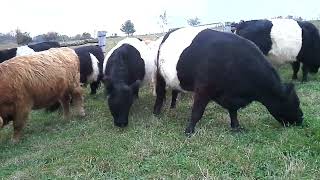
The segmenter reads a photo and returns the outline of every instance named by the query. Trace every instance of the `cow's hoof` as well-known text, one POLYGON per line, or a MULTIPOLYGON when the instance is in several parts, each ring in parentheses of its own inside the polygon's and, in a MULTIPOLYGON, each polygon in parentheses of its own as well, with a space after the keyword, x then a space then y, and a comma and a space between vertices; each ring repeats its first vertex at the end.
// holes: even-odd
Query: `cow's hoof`
POLYGON ((134 102, 135 101, 140 98, 139 97, 138 95, 134 95, 133 98, 134 102))
POLYGON ((81 110, 79 113, 80 118, 81 117, 85 117, 86 115, 84 110, 81 110))
POLYGON ((190 137, 194 134, 194 128, 188 127, 187 127, 185 131, 186 138, 187 137, 191 138, 190 137))
POLYGON ((159 116, 160 114, 160 109, 155 109, 153 112, 153 113, 155 116, 159 116))
POLYGON ((240 127, 237 127, 231 128, 231 132, 240 133, 241 132, 245 132, 245 129, 244 128, 239 126, 240 127))
POLYGON ((21 138, 15 138, 13 137, 11 141, 13 145, 14 144, 15 144, 19 143, 20 139, 21 138))

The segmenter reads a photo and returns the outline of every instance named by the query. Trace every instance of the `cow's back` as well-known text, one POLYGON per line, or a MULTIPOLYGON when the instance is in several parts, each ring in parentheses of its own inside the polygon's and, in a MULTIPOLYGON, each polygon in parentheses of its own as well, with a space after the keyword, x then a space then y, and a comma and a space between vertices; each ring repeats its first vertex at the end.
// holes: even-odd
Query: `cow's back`
POLYGON ((28 47, 29 47, 35 51, 36 52, 44 51, 49 49, 52 48, 59 48, 60 46, 59 42, 49 41, 48 42, 44 42, 33 44, 28 45, 28 47))
MULTIPOLYGON (((173 88, 181 91, 186 90, 180 86, 180 82, 178 77, 177 74, 177 64, 183 51, 191 44, 193 40, 198 34, 200 32, 206 28, 182 28, 168 33, 165 35, 160 46, 157 63, 158 68, 160 73, 165 80, 168 85, 173 88)), ((190 69, 186 69, 187 72, 190 69)))
POLYGON ((110 74, 110 68, 116 65, 115 59, 119 58, 115 56, 124 56, 127 61, 127 65, 126 66, 132 75, 130 79, 130 83, 131 83, 138 79, 145 81, 151 81, 153 72, 155 71, 155 58, 153 57, 151 52, 147 45, 142 41, 136 38, 126 38, 118 43, 117 45, 108 52, 105 58, 103 65, 103 70, 104 74, 110 74), (113 62, 108 62, 111 60, 113 62))

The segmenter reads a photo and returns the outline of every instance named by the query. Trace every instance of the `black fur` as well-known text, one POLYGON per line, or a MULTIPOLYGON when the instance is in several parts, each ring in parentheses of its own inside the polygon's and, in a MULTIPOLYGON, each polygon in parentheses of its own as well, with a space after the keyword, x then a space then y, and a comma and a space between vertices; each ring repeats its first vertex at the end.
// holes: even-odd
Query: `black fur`
MULTIPOLYGON (((212 100, 228 110, 230 116, 232 129, 238 129, 240 126, 237 117, 237 110, 244 107, 253 101, 261 102, 278 121, 283 124, 301 124, 303 120, 302 118, 303 114, 299 106, 299 99, 292 84, 282 84, 280 79, 277 73, 258 48, 252 42, 233 34, 220 32, 208 29, 200 32, 193 40, 191 44, 182 53, 180 57, 176 68, 181 87, 185 90, 194 92, 194 100, 190 122, 185 131, 188 134, 193 133, 195 125, 201 118, 208 103, 212 100)), ((154 108, 154 113, 159 115, 165 96, 165 89, 166 83, 161 74, 158 74, 156 90, 157 94, 156 102, 154 108)), ((162 53, 161 46, 159 52, 162 53)), ((173 33, 180 33, 178 31, 173 33)))
POLYGON ((12 48, 10 49, 1 50, 0 53, 0 63, 1 63, 12 58, 16 56, 16 54, 17 48, 12 48))
POLYGON ((317 73, 320 66, 320 37, 318 29, 311 23, 306 21, 300 22, 298 21, 299 26, 302 28, 302 47, 297 57, 298 63, 297 61, 296 66, 295 68, 293 64, 293 69, 294 73, 292 77, 293 79, 297 79, 297 74, 299 70, 300 69, 296 67, 301 63, 303 64, 302 68, 303 74, 303 81, 307 81, 307 78, 308 72, 315 73, 317 73))
POLYGON ((59 42, 50 41, 48 42, 44 42, 33 44, 29 44, 28 47, 30 47, 32 49, 36 52, 38 52, 50 49, 51 48, 59 48, 60 46, 59 42))
POLYGON ((142 81, 145 75, 145 66, 144 61, 141 57, 140 52, 134 47, 128 44, 123 44, 112 53, 107 62, 104 76, 104 80, 106 91, 109 95, 108 100, 108 105, 114 119, 114 123, 116 126, 123 127, 127 126, 128 120, 129 111, 135 97, 138 98, 139 86, 140 82, 142 81))
POLYGON ((240 23, 237 27, 237 29, 236 33, 241 36, 252 41, 253 42, 258 46, 263 53, 263 54, 267 55, 271 49, 272 45, 271 37, 270 36, 271 30, 273 25, 271 21, 267 20, 252 20, 251 21, 247 21, 240 23))

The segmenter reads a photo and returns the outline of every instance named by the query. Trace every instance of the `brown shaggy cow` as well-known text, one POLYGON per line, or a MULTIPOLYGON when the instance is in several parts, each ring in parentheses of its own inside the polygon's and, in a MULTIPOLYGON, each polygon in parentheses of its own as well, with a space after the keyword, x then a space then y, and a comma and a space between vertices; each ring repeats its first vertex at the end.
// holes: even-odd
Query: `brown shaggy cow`
POLYGON ((63 110, 64 118, 69 118, 69 109, 70 99, 72 98, 80 117, 85 115, 83 104, 83 92, 80 83, 80 67, 78 57, 72 48, 54 48, 49 50, 26 56, 22 56, 13 58, 0 64, 0 128, 12 121, 14 129, 13 142, 18 142, 21 134, 21 131, 25 125, 29 112, 33 109, 39 109, 47 107, 58 101, 62 104, 63 110))

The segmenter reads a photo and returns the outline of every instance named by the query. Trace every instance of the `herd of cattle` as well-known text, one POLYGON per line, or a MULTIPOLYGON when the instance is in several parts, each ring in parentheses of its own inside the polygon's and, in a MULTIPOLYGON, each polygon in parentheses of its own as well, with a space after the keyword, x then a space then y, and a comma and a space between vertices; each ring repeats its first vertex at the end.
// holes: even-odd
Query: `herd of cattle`
POLYGON ((156 96, 153 114, 160 114, 166 94, 167 86, 172 90, 172 97, 171 108, 175 107, 177 95, 181 92, 193 92, 193 105, 190 120, 184 132, 188 135, 193 133, 197 123, 201 118, 208 103, 212 100, 228 110, 230 116, 232 129, 238 131, 240 127, 236 112, 253 101, 257 101, 263 104, 274 118, 283 125, 301 125, 303 121, 303 113, 300 108, 300 102, 292 83, 283 83, 274 67, 276 64, 291 63, 293 68, 293 79, 297 79, 297 73, 302 62, 303 81, 307 81, 307 72, 316 73, 320 65, 320 38, 318 29, 312 23, 283 19, 273 20, 255 20, 238 23, 234 33, 219 32, 203 27, 191 27, 175 29, 154 41, 145 41, 135 38, 127 38, 121 41, 107 53, 105 57, 100 47, 96 46, 86 46, 73 49, 59 46, 56 42, 47 42, 0 51, 0 128, 12 121, 14 129, 13 141, 18 143, 23 128, 31 110, 44 108, 54 110, 61 105, 65 119, 69 117, 70 101, 74 105, 78 115, 85 116, 83 96, 83 86, 90 84, 91 94, 95 94, 100 83, 103 82, 107 96, 108 105, 116 126, 123 127, 127 126, 130 108, 135 100, 139 95, 139 88, 144 84, 153 83, 156 96))

